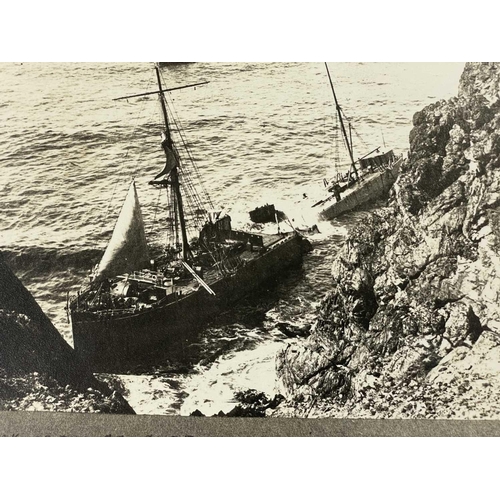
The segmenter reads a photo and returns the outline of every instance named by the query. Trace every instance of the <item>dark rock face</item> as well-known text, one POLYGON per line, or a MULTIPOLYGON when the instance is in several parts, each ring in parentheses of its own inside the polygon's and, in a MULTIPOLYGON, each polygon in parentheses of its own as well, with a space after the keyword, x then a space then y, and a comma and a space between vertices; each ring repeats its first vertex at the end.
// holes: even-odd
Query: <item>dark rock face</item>
POLYGON ((98 381, 87 367, 76 355, 49 320, 34 299, 5 263, 0 253, 0 409, 38 409, 134 413, 132 409, 119 393, 113 390, 105 383, 98 381))
MULTIPOLYGON (((409 158, 393 188, 389 205, 368 216, 364 224, 349 235, 333 266, 332 290, 324 299, 310 337, 302 344, 291 345, 277 357, 277 368, 284 392, 294 403, 329 398, 340 414, 347 407, 351 415, 374 416, 451 416, 447 409, 457 399, 455 391, 441 408, 414 405, 406 404, 424 385, 430 395, 441 380, 437 375, 442 369, 453 374, 455 354, 460 353, 476 366, 478 373, 487 373, 478 368, 485 359, 500 357, 500 243, 500 63, 467 63, 461 78, 458 97, 430 105, 414 116, 409 158), (410 383, 416 389, 404 392, 410 383)), ((464 375, 464 369, 457 370, 456 377, 448 377, 446 384, 464 375)), ((484 411, 473 416, 491 415, 486 405, 484 411)))
MULTIPOLYGON (((265 393, 250 389, 245 391, 239 391, 235 393, 234 397, 238 404, 230 411, 227 414, 220 410, 217 414, 211 415, 214 417, 266 417, 268 412, 272 412, 285 398, 277 393, 271 400, 265 393)), ((190 414, 190 416, 206 416, 197 409, 190 414)))

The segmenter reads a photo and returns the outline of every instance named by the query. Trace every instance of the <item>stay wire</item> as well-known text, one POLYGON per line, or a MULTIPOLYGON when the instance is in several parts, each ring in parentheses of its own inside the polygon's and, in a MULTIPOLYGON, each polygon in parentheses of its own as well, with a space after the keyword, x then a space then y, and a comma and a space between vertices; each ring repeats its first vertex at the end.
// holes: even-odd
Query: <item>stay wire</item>
MULTIPOLYGON (((208 192, 205 187, 197 165, 194 159, 187 141, 182 130, 181 121, 175 108, 173 104, 173 99, 170 94, 167 94, 170 99, 166 99, 168 107, 176 125, 176 131, 184 147, 184 149, 188 157, 189 161, 193 165, 193 170, 197 178, 200 188, 208 206, 213 210, 214 208, 211 198, 208 192)), ((200 198, 199 203, 203 206, 205 205, 200 198)), ((196 197, 199 198, 199 196, 196 192, 196 197)), ((162 75, 162 79, 164 82, 163 73, 162 75)))

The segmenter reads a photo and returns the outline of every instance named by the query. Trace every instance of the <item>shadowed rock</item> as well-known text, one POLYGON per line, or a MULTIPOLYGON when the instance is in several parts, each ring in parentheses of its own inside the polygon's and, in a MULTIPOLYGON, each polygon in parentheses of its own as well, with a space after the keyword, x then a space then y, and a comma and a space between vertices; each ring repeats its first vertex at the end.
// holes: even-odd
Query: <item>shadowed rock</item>
MULTIPOLYGON (((106 411, 104 399, 108 400, 107 410, 124 413, 135 413, 119 393, 110 389, 108 385, 96 379, 87 366, 67 343, 44 313, 31 294, 9 268, 0 253, 0 367, 2 378, 2 389, 10 387, 7 393, 16 393, 12 381, 17 380, 22 382, 18 387, 18 396, 25 398, 31 390, 24 375, 35 374, 30 378, 33 388, 36 384, 46 388, 51 386, 54 392, 67 399, 80 394, 83 399, 90 399, 100 407, 100 411, 106 411), (89 391, 94 393, 92 397, 89 396, 89 391), (60 392, 66 387, 66 393, 60 392)), ((0 400, 5 395, 0 392, 0 400)), ((14 403, 7 407, 16 407, 14 403)), ((53 408, 49 406, 42 409, 53 408)))

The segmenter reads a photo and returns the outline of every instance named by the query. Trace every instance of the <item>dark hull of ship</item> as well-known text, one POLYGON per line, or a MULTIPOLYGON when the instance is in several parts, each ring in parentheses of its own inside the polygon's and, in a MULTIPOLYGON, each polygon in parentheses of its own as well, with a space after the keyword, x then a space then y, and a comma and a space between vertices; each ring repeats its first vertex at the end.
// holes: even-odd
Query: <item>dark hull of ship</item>
POLYGON ((389 192, 399 174, 402 162, 401 158, 395 161, 394 163, 383 170, 369 175, 354 189, 339 201, 334 201, 320 212, 319 217, 322 220, 331 220, 343 214, 361 207, 368 203, 376 200, 389 192))
POLYGON ((190 338, 205 324, 230 305, 264 284, 278 280, 280 274, 287 268, 300 265, 308 242, 296 233, 275 245, 258 258, 249 262, 232 276, 228 276, 209 284, 216 295, 212 296, 202 286, 196 291, 168 304, 126 315, 100 314, 75 311, 71 312, 74 347, 78 355, 90 365, 94 372, 118 372, 129 369, 147 359, 152 360, 157 356, 169 359, 182 359, 190 338))

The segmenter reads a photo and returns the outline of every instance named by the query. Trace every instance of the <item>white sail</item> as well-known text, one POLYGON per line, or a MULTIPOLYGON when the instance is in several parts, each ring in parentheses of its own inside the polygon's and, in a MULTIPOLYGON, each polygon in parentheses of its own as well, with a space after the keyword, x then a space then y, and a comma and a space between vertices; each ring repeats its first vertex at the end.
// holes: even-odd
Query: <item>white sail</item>
POLYGON ((138 270, 145 266, 149 259, 143 220, 140 206, 135 186, 135 182, 132 182, 117 221, 111 238, 104 254, 97 268, 94 278, 96 280, 138 270))

